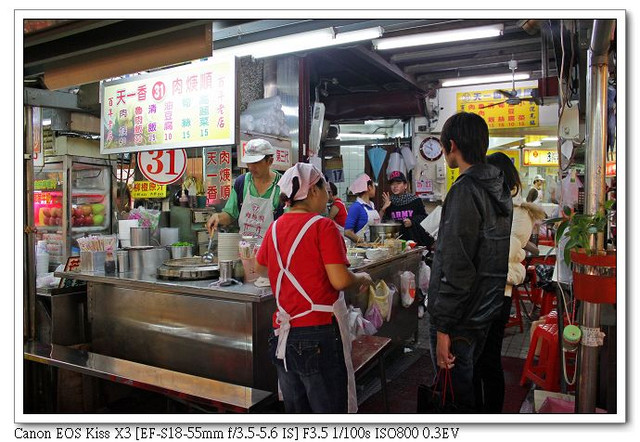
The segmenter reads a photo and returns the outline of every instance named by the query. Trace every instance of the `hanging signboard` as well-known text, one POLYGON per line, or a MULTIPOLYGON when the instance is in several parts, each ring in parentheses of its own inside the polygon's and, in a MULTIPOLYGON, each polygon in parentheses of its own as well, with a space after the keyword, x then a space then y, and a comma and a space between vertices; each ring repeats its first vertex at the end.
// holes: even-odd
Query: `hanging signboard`
POLYGON ((556 149, 549 149, 527 148, 523 148, 523 157, 522 166, 539 166, 544 167, 559 166, 558 153, 556 149))
POLYGON ((204 153, 205 183, 206 189, 207 205, 216 205, 229 199, 232 183, 232 157, 231 146, 223 146, 221 147, 207 148, 204 153))
MULTIPOLYGON (((289 140, 283 140, 269 137, 268 141, 275 148, 274 161, 271 167, 275 170, 284 171, 291 167, 298 160, 294 161, 292 154, 291 143, 289 140)), ((247 167, 243 160, 247 142, 254 137, 250 138, 242 138, 238 152, 238 167, 243 168, 247 167)))
POLYGON ((101 82, 101 154, 126 152, 235 144, 235 61, 232 57, 194 62, 187 65, 129 77, 124 79, 101 82))
MULTIPOLYGON (((535 127, 539 126, 539 107, 535 103, 523 100, 518 104, 511 105, 504 102, 506 98, 496 90, 485 90, 481 91, 473 91, 458 93, 456 95, 456 105, 458 113, 464 111, 480 115, 486 122, 490 129, 504 129, 526 127, 535 127)), ((516 88, 517 96, 522 98, 531 96, 533 88, 516 88)))
POLYGON ((138 167, 143 176, 152 182, 163 185, 167 185, 175 182, 185 173, 187 162, 187 155, 185 149, 174 149, 170 150, 145 151, 138 153, 137 157, 138 167))
POLYGON ((131 191, 131 197, 135 199, 166 198, 166 185, 157 184, 157 183, 149 181, 134 181, 131 191))

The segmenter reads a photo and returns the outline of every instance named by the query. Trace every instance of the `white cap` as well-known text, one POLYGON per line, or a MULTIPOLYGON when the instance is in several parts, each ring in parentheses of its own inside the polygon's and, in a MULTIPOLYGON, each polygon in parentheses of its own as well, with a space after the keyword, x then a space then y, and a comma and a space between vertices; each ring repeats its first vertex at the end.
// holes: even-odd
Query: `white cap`
POLYGON ((533 182, 534 180, 534 182, 539 180, 540 181, 546 181, 544 177, 541 175, 539 174, 535 176, 533 182))
POLYGON ((246 144, 245 148, 245 152, 243 158, 243 162, 247 164, 254 163, 258 162, 265 158, 266 155, 275 155, 275 150, 271 144, 267 140, 261 139, 252 139, 246 144))

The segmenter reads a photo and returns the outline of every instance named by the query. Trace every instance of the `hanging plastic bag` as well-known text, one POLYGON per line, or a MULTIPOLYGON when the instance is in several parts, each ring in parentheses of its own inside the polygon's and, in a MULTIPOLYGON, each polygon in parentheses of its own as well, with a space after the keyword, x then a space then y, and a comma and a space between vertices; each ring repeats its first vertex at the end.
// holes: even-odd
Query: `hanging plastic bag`
POLYGON ((393 171, 401 171, 406 177, 406 167, 402 155, 398 152, 394 152, 390 154, 388 164, 386 171, 387 175, 387 180, 393 171))
POLYGON ((409 171, 413 170, 416 164, 416 159, 411 149, 407 146, 403 146, 400 151, 406 167, 407 171, 409 171))
POLYGON ((375 327, 376 331, 381 327, 383 323, 383 319, 379 308, 377 304, 372 304, 367 310, 365 314, 365 318, 375 327))
POLYGON ((353 307, 352 305, 349 305, 348 310, 348 320, 350 336, 352 341, 358 337, 364 335, 368 335, 375 334, 377 331, 376 327, 368 320, 363 316, 361 309, 353 307))
POLYGON ((431 271, 430 267, 426 265, 425 261, 420 261, 419 272, 418 285, 421 291, 425 294, 427 293, 430 281, 431 271))
POLYGON ((403 307, 408 308, 414 302, 415 298, 416 285, 415 278, 415 274, 409 271, 406 271, 400 274, 401 286, 401 299, 403 307))
POLYGON ((388 286, 384 280, 380 280, 374 285, 369 287, 369 299, 368 310, 375 306, 377 306, 382 318, 389 322, 391 315, 391 308, 393 296, 396 291, 395 287, 391 286, 388 286))

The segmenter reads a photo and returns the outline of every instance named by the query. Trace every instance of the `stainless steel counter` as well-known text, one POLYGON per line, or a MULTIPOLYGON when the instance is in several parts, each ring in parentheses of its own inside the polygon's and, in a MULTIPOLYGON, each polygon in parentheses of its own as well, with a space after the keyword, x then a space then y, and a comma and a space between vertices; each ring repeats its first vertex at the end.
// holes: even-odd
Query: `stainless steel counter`
MULTIPOLYGON (((151 271, 106 276, 103 272, 59 272, 55 276, 87 281, 87 314, 91 338, 90 351, 96 353, 175 371, 273 392, 277 386, 275 370, 268 352, 268 338, 271 330, 272 316, 276 309, 275 300, 270 288, 259 288, 251 283, 226 287, 210 286, 216 280, 182 281, 159 280, 151 271)), ((399 275, 401 271, 410 270, 416 274, 422 251, 417 249, 392 257, 363 265, 353 270, 369 272, 375 281, 382 278, 400 288, 399 275)), ((379 334, 393 339, 396 343, 410 337, 417 329, 417 303, 406 309, 400 304, 399 294, 394 298, 391 321, 384 324, 379 334)), ((366 310, 368 295, 348 292, 346 298, 366 310)))

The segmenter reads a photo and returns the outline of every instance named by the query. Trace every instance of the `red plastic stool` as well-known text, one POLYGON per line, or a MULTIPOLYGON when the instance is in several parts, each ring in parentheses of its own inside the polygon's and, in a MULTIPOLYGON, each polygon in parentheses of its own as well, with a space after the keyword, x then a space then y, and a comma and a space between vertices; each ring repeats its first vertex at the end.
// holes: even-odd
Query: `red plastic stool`
MULTIPOLYGON (((540 306, 541 304, 540 312, 540 316, 548 315, 556 306, 557 301, 555 292, 547 291, 542 291, 541 299, 540 306)), ((557 313, 556 316, 557 319, 557 313)))
POLYGON ((535 328, 530 345, 520 382, 521 387, 529 380, 530 380, 545 390, 557 392, 560 390, 559 379, 559 352, 558 329, 557 324, 540 324, 535 328), (540 353, 536 362, 535 357, 535 352, 539 339, 541 343, 540 353))
POLYGON ((520 304, 520 286, 513 286, 511 295, 512 301, 515 305, 515 311, 516 309, 515 315, 510 315, 509 319, 505 327, 508 328, 514 326, 519 326, 521 334, 524 330, 523 327, 522 314, 520 304))

